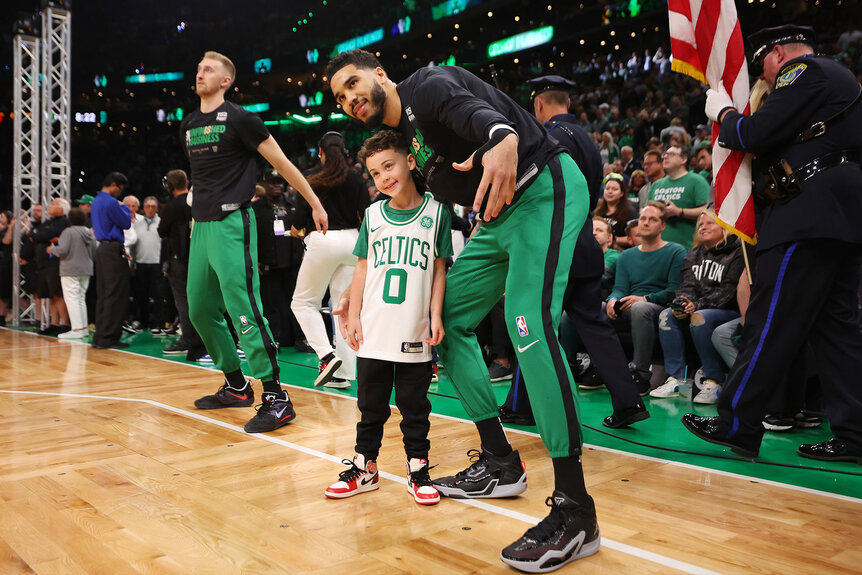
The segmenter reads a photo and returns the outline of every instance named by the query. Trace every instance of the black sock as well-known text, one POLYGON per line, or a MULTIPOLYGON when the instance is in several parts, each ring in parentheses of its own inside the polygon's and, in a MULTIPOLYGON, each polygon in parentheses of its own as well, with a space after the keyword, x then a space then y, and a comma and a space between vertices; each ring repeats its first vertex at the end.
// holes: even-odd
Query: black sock
POLYGON ((289 399, 287 392, 281 386, 278 380, 274 379, 275 380, 265 381, 262 382, 264 393, 272 393, 276 394, 279 398, 283 397, 285 400, 289 399))
POLYGON ((480 436, 482 448, 494 455, 498 457, 503 457, 508 455, 512 452, 512 448, 506 436, 501 423, 498 417, 494 417, 486 420, 479 421, 475 423, 480 436))
POLYGON ((234 389, 239 390, 244 389, 247 383, 241 370, 239 369, 229 373, 225 373, 225 379, 229 386, 234 389))
POLYGON ((591 500, 587 492, 585 484, 583 470, 580 456, 567 456, 569 457, 552 458, 555 480, 555 490, 560 491, 583 506, 591 504, 591 500))

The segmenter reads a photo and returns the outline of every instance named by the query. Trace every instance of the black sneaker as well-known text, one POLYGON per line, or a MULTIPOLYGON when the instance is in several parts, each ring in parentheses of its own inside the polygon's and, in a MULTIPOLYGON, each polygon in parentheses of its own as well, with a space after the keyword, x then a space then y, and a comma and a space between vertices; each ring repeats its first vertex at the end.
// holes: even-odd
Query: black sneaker
POLYGON ((511 380, 513 376, 513 371, 511 365, 507 367, 495 359, 489 367, 490 382, 497 382, 507 380, 511 380))
POLYGON ((814 412, 806 410, 801 410, 794 415, 795 425, 801 428, 815 428, 820 426, 823 421, 822 417, 814 412))
POLYGON ((642 402, 634 406, 615 411, 609 416, 603 419, 603 425, 610 428, 623 428, 637 422, 649 418, 650 414, 642 402))
POLYGON ((122 326, 122 330, 130 334, 136 334, 139 330, 135 328, 136 327, 132 324, 128 322, 124 322, 122 326))
POLYGON ((453 476, 444 477, 431 481, 441 495, 452 498, 464 499, 479 498, 500 498, 517 496, 527 488, 526 470, 517 450, 504 457, 498 457, 484 450, 480 451, 474 449, 467 452, 472 462, 471 466, 453 476))
POLYGON ((642 397, 648 395, 651 390, 651 385, 649 377, 646 377, 637 370, 632 367, 630 370, 632 378, 637 388, 639 393, 642 397))
POLYGON ((553 571, 572 561, 597 553, 601 543, 600 531, 596 517, 594 503, 590 497, 588 505, 580 505, 559 491, 555 491, 552 497, 547 498, 546 503, 551 509, 550 514, 537 525, 529 530, 518 540, 503 549, 500 556, 503 562, 522 571, 533 573, 543 573, 553 571))
POLYGON ((168 355, 173 355, 186 354, 188 351, 188 346, 180 341, 178 341, 170 346, 164 349, 162 353, 168 355))
POLYGON ((791 415, 774 414, 766 414, 762 421, 762 425, 766 430, 776 432, 787 432, 792 431, 796 424, 795 416, 791 415))
POLYGON ((230 387, 227 382, 214 394, 202 397, 194 401, 195 407, 199 409, 215 409, 233 407, 247 407, 253 405, 254 401, 254 395, 252 387, 247 380, 245 388, 239 389, 235 389, 230 387))
POLYGON ((245 424, 244 429, 247 433, 258 433, 272 431, 292 422, 297 417, 291 401, 287 397, 286 393, 283 390, 279 395, 272 393, 263 393, 263 403, 257 407, 257 414, 245 424))
POLYGON ((576 378, 579 389, 588 390, 596 390, 604 388, 605 385, 595 365, 591 364, 585 371, 576 378))
POLYGON ((527 426, 532 426, 536 424, 535 419, 532 417, 526 416, 510 409, 505 405, 499 407, 499 417, 501 422, 504 423, 527 426))
POLYGON ((333 378, 334 374, 341 365, 342 362, 332 351, 319 361, 319 373, 314 382, 314 386, 317 387, 324 385, 333 378))

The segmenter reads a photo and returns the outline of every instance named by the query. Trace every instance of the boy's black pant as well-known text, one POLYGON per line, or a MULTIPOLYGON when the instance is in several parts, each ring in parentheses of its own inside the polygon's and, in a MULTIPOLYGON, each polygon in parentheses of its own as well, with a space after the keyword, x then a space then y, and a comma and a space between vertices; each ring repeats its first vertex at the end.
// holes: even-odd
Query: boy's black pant
POLYGON ((393 384, 395 388, 395 402, 402 415, 401 429, 407 458, 427 459, 430 445, 427 437, 430 425, 429 420, 431 404, 427 397, 432 371, 431 362, 415 363, 403 363, 364 358, 357 358, 358 384, 358 405, 361 415, 357 428, 356 453, 362 454, 368 460, 377 460, 385 424, 391 413, 389 402, 393 384))

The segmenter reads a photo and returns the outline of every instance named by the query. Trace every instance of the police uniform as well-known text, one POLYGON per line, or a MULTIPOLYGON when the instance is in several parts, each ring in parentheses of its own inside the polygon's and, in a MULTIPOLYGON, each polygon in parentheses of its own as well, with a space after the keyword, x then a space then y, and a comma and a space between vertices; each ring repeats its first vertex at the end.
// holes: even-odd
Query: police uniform
MULTIPOLYGON (((742 350, 729 375, 718 404, 719 418, 712 422, 689 414, 682 418, 687 427, 702 438, 733 447, 739 453, 757 454, 763 432, 761 421, 774 387, 787 379, 788 359, 803 353, 808 339, 818 359, 827 415, 835 438, 820 444, 800 446, 798 454, 816 459, 862 461, 862 337, 857 292, 862 251, 862 228, 857 220, 862 212, 862 170, 858 158, 862 140, 862 106, 858 105, 862 88, 849 71, 829 58, 809 54, 786 61, 777 73, 773 90, 763 106, 750 117, 731 109, 724 114, 718 142, 724 147, 752 152, 769 168, 774 180, 768 204, 759 215, 756 274, 743 332, 742 350)), ((813 44, 813 29, 793 26, 784 26, 761 31, 751 39, 757 49, 754 62, 780 44, 795 43, 813 44)))
MULTIPOLYGON (((637 387, 632 378, 623 349, 616 332, 601 309, 601 282, 604 271, 604 260, 602 250, 593 236, 592 221, 589 213, 577 239, 569 276, 569 281, 564 300, 564 308, 586 348, 610 394, 615 414, 634 407, 634 412, 641 413, 645 412, 637 387)), ((570 114, 557 114, 544 124, 549 134, 567 149, 586 178, 590 197, 590 214, 594 209, 601 193, 602 171, 602 161, 597 147, 589 134, 577 125, 576 117, 570 114)), ((536 78, 527 82, 534 87, 531 98, 547 91, 569 91, 576 84, 560 76, 553 75, 536 78)))

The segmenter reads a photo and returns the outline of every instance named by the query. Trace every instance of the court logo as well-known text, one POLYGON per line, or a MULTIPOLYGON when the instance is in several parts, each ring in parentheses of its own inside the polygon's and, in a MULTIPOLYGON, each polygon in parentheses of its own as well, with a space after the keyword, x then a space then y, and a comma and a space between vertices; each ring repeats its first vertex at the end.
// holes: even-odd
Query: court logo
POLYGON ((432 227, 433 223, 433 219, 429 216, 423 216, 420 221, 420 225, 422 228, 429 229, 432 227))
POLYGON ((517 316, 515 319, 519 335, 522 337, 529 335, 529 331, 524 316, 517 316))

